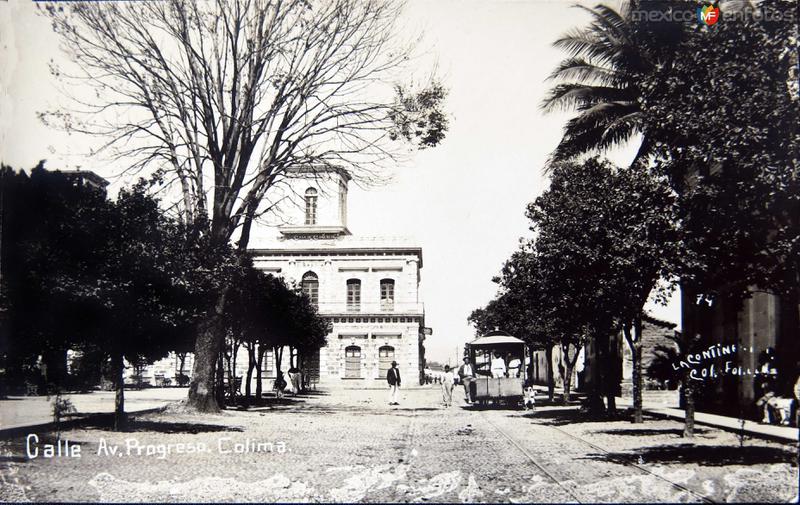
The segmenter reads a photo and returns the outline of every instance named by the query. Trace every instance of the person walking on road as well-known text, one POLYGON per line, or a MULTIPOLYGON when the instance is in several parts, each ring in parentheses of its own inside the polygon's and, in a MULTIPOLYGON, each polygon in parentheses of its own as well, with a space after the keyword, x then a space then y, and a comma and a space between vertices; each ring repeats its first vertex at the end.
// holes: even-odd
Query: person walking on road
POLYGON ((442 378, 442 383, 443 401, 445 407, 450 407, 452 404, 452 393, 454 386, 454 382, 455 378, 453 373, 449 365, 446 365, 444 369, 444 374, 442 378))
POLYGON ((397 362, 392 360, 391 367, 387 373, 387 381, 389 385, 390 391, 390 400, 389 405, 399 405, 397 400, 398 396, 398 390, 401 384, 401 379, 399 370, 397 367, 397 362))
POLYGON ((464 387, 465 398, 466 404, 471 404, 473 400, 472 401, 471 385, 475 378, 474 372, 468 357, 463 357, 463 363, 458 370, 458 375, 464 387))

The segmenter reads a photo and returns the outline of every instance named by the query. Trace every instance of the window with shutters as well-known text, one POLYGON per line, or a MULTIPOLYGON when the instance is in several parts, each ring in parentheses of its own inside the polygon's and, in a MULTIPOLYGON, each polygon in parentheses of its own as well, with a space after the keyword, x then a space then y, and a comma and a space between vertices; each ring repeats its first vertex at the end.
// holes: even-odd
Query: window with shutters
POLYGON ((391 364, 395 357, 395 351, 394 347, 390 346, 383 346, 379 348, 379 374, 378 378, 386 378, 388 371, 391 367, 391 364))
POLYGON ((347 281, 347 312, 360 312, 361 296, 361 281, 357 279, 351 279, 347 281))
POLYGON ((345 350, 345 378, 361 378, 361 348, 357 346, 348 346, 345 350))
POLYGON ((313 272, 309 271, 303 275, 301 283, 302 290, 309 298, 312 304, 316 307, 318 307, 319 297, 319 283, 317 275, 313 272))
POLYGON ((305 225, 315 225, 317 221, 317 190, 313 188, 308 188, 305 193, 305 225))
POLYGON ((380 298, 381 310, 387 311, 391 311, 394 309, 395 287, 395 281, 391 279, 382 279, 380 282, 380 298))

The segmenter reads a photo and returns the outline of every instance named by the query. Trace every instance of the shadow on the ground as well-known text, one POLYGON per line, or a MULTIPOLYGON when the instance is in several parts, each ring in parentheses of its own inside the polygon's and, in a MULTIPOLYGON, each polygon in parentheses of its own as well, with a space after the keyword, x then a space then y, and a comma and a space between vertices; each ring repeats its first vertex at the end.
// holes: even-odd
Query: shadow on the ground
POLYGON ((301 395, 295 396, 286 396, 279 398, 273 396, 267 397, 263 397, 259 399, 252 398, 248 400, 241 399, 234 404, 225 405, 227 410, 247 411, 249 410, 268 409, 295 406, 305 404, 305 400, 301 395))
POLYGON ((241 432, 245 431, 241 427, 199 423, 171 422, 165 421, 143 420, 134 420, 129 422, 125 430, 127 432, 146 432, 170 434, 192 434, 218 432, 241 432))
MULTIPOLYGON (((553 426, 561 426, 578 423, 607 423, 613 421, 628 421, 632 420, 632 413, 622 410, 618 410, 612 414, 602 412, 598 413, 594 413, 580 409, 568 407, 549 410, 538 409, 525 414, 523 417, 540 422, 543 424, 553 426)), ((652 419, 656 419, 649 416, 644 416, 645 420, 652 419)))
MULTIPOLYGON (((599 430, 594 432, 596 434, 619 435, 624 436, 648 436, 669 435, 682 436, 683 432, 683 428, 665 428, 661 429, 657 428, 646 428, 638 429, 634 428, 626 429, 599 430)), ((695 426, 694 430, 695 434, 703 434, 709 431, 706 429, 699 428, 695 426)))
POLYGON ((489 403, 481 405, 482 404, 474 403, 469 405, 461 405, 460 407, 462 410, 473 411, 508 410, 509 411, 523 411, 524 407, 520 405, 516 405, 499 403, 489 403))
POLYGON ((639 449, 632 452, 624 452, 588 455, 586 459, 603 460, 613 459, 624 460, 638 460, 648 463, 673 463, 696 464, 707 466, 747 465, 758 465, 780 463, 792 463, 796 457, 796 453, 778 447, 748 446, 741 447, 735 446, 710 446, 687 443, 676 445, 668 445, 639 449))
MULTIPOLYGON (((176 422, 146 419, 141 419, 135 416, 129 416, 123 432, 145 432, 169 434, 192 434, 218 432, 243 432, 242 428, 234 426, 188 422, 176 422)), ((92 430, 113 431, 113 416, 108 415, 84 420, 78 423, 74 428, 92 430)))

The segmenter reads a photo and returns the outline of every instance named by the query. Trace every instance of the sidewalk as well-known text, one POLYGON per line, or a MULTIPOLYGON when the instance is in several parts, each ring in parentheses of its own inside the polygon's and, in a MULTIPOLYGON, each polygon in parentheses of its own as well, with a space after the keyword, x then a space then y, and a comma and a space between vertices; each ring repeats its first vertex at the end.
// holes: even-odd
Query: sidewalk
MULTIPOLYGON (((695 412, 695 423, 698 424, 711 426, 730 431, 738 432, 742 431, 747 435, 753 437, 767 438, 783 442, 798 443, 798 429, 793 427, 762 424, 745 419, 743 426, 741 420, 736 418, 699 412, 695 412)), ((653 402, 643 402, 643 411, 648 414, 661 417, 684 420, 685 416, 684 410, 653 402)), ((617 408, 628 408, 633 406, 632 398, 616 397, 617 408)), ((538 393, 547 393, 547 386, 535 385, 538 393)))
MULTIPOLYGON (((748 420, 743 421, 737 418, 699 412, 695 412, 694 418, 696 424, 708 425, 731 431, 739 432, 741 431, 750 436, 768 438, 785 442, 798 442, 798 429, 786 426, 763 424, 748 420)), ((685 420, 685 412, 681 409, 648 403, 643 403, 643 411, 653 415, 683 420, 685 420)), ((632 399, 617 397, 617 406, 632 407, 632 399)))
MULTIPOLYGON (((0 401, 0 432, 27 427, 36 427, 52 423, 52 397, 40 396, 12 396, 7 399, 0 401)), ((158 408, 163 406, 170 402, 180 400, 187 396, 188 388, 150 388, 136 391, 125 391, 125 411, 131 413, 158 408)), ((74 394, 66 394, 62 397, 70 400, 75 407, 78 414, 84 417, 88 415, 114 413, 115 393, 111 391, 95 391, 90 393, 74 394)))

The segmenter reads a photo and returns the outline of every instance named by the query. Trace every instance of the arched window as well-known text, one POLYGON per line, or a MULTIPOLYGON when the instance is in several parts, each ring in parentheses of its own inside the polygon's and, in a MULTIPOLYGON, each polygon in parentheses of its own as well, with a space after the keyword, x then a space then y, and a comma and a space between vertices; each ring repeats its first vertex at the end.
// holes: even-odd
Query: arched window
POLYGON ((357 346, 348 346, 345 350, 345 378, 361 378, 361 349, 357 346))
POLYGON ((394 347, 390 346, 383 346, 378 349, 379 359, 379 373, 378 378, 385 378, 388 372, 389 368, 391 368, 391 363, 394 359, 395 355, 395 351, 394 347))
POLYGON ((316 307, 318 306, 319 290, 319 283, 317 275, 313 272, 309 271, 304 274, 302 278, 301 285, 302 290, 309 298, 312 304, 316 307))
POLYGON ((361 290, 361 281, 357 279, 349 279, 347 282, 347 311, 352 312, 360 312, 361 290))
POLYGON ((382 279, 380 282, 380 296, 381 310, 387 311, 391 311, 394 309, 395 287, 395 281, 392 279, 382 279))
POLYGON ((317 190, 313 188, 308 188, 305 192, 305 225, 315 225, 317 220, 317 190))

